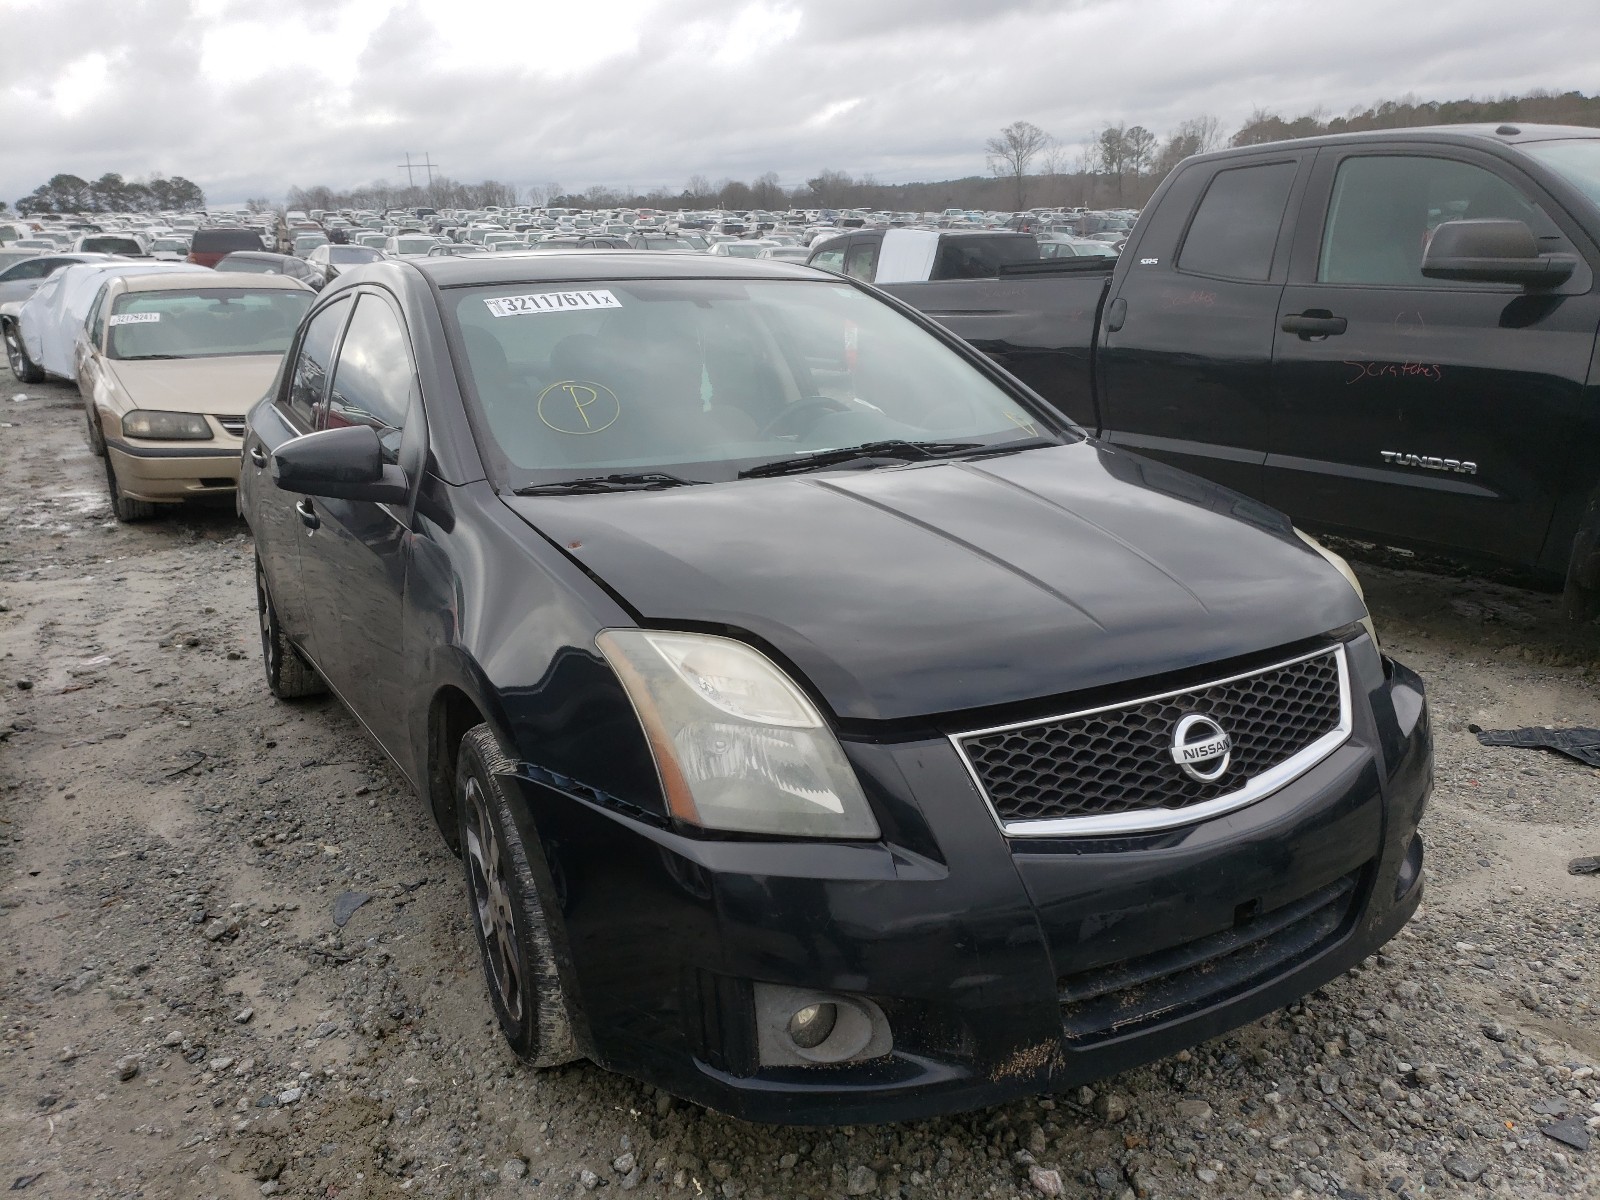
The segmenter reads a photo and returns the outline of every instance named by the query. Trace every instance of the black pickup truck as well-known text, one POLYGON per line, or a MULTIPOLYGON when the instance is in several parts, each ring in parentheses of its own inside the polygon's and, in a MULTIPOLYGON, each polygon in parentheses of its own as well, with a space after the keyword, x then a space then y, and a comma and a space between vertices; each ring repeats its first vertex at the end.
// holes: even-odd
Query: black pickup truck
POLYGON ((1600 129, 1500 125, 1381 131, 1259 145, 1190 158, 1162 182, 1113 267, 1082 258, 998 266, 986 279, 939 277, 950 254, 908 254, 900 231, 858 233, 817 245, 812 260, 844 249, 849 268, 979 346, 1103 441, 1180 465, 1279 508, 1307 527, 1524 571, 1566 586, 1572 616, 1600 614, 1600 292, 1600 129))

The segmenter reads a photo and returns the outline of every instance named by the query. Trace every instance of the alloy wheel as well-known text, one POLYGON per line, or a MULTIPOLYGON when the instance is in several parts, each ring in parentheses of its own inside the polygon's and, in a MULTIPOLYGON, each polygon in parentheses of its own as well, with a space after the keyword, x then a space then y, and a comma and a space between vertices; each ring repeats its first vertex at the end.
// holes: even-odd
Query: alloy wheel
POLYGON ((482 938, 491 986, 495 989, 509 1018, 519 1023, 523 1020, 524 996, 520 949, 514 923, 512 898, 502 845, 489 813, 484 793, 476 778, 468 778, 463 796, 465 845, 475 921, 482 938))

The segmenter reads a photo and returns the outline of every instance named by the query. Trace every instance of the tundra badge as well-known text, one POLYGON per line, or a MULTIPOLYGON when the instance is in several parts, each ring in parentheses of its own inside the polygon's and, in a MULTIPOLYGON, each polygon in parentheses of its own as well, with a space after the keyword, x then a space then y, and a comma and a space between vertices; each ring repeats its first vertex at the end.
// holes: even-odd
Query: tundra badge
POLYGON ((1477 473, 1479 467, 1475 462, 1392 451, 1381 451, 1381 457, 1387 464, 1399 466, 1414 467, 1472 475, 1477 473))

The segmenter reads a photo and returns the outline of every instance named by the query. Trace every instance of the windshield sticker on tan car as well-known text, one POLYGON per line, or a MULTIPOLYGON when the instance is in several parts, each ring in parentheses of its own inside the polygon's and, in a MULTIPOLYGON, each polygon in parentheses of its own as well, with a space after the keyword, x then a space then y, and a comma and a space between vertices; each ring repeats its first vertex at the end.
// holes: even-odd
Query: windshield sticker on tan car
POLYGON ((162 314, 158 312, 136 312, 111 315, 108 321, 108 325, 113 327, 122 325, 158 322, 161 318, 162 314))
POLYGON ((485 304, 494 316, 503 317, 563 311, 618 308, 623 307, 610 290, 582 290, 557 292, 485 299, 485 304))

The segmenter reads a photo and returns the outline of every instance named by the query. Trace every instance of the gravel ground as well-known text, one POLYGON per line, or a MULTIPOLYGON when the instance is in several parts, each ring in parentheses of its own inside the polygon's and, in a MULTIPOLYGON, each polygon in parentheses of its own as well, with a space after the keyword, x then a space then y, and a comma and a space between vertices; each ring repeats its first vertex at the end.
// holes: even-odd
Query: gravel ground
POLYGON ((247 534, 231 512, 188 512, 133 528, 112 521, 97 461, 85 449, 74 388, 1 386, 0 403, 0 1185, 31 1196, 212 1196, 575 1195, 612 1190, 681 1197, 1367 1197, 1600 1195, 1600 1148, 1578 1150, 1600 1122, 1599 878, 1568 875, 1568 859, 1600 852, 1595 770, 1537 752, 1479 747, 1467 725, 1600 724, 1600 639, 1564 628, 1551 597, 1380 564, 1361 567, 1386 645, 1429 680, 1437 736, 1439 783, 1427 822, 1429 894, 1419 918, 1383 953, 1299 1004, 1225 1038, 1075 1093, 920 1124, 821 1131, 754 1126, 716 1116, 586 1064, 535 1076, 504 1050, 482 988, 460 872, 420 807, 336 703, 275 704, 261 681, 247 534), (351 892, 370 897, 338 929, 334 906, 351 892))

